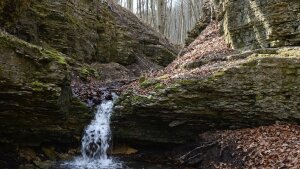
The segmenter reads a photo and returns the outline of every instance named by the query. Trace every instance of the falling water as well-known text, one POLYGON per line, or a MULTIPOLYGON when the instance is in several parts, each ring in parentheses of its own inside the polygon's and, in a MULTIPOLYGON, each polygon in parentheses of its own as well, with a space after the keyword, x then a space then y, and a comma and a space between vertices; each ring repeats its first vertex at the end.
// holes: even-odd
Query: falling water
MULTIPOLYGON (((122 163, 118 162, 112 158, 108 157, 107 152, 109 147, 109 143, 111 139, 110 120, 112 110, 114 102, 118 96, 113 93, 111 98, 107 99, 103 99, 102 103, 99 105, 97 107, 94 120, 86 127, 82 140, 82 146, 81 148, 82 156, 69 163, 64 164, 73 169, 122 169, 122 163)), ((110 94, 106 94, 106 96, 108 95, 110 94)))

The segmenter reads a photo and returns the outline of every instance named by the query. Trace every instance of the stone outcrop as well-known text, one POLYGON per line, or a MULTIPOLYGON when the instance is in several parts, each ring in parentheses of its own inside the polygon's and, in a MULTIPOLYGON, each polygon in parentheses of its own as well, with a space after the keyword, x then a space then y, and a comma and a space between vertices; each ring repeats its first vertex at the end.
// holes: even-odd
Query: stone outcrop
MULTIPOLYGON (((6 147, 6 144, 10 144, 10 152, 14 151, 14 147, 23 146, 31 146, 38 147, 43 144, 62 145, 77 145, 79 141, 82 131, 85 125, 90 119, 92 115, 87 107, 77 99, 73 98, 70 85, 71 81, 71 74, 69 65, 67 65, 65 55, 55 50, 47 49, 33 45, 1 31, 0 34, 0 73, 0 129, 0 147, 1 153, 0 158, 9 163, 10 159, 5 160, 5 156, 10 154, 2 152, 2 146, 6 147)), ((0 167, 8 167, 0 161, 0 167)))
POLYGON ((194 26, 192 30, 188 31, 188 35, 185 41, 185 45, 188 46, 197 38, 200 34, 209 24, 212 19, 213 19, 211 14, 212 10, 212 2, 214 1, 206 0, 202 0, 200 1, 199 1, 202 5, 199 13, 201 13, 201 16, 199 16, 199 22, 198 20, 195 26, 194 26))
POLYGON ((211 18, 218 20, 223 24, 223 28, 221 31, 225 34, 226 40, 233 48, 247 50, 251 49, 275 47, 286 46, 300 46, 300 5, 297 0, 284 0, 280 1, 276 0, 227 0, 223 1, 215 0, 211 1, 207 0, 202 0, 203 5, 201 10, 203 14, 200 18, 200 20, 193 30, 190 31, 186 44, 189 45, 205 28, 208 25, 211 18), (212 17, 211 14, 211 9, 213 9, 212 17))
POLYGON ((300 83, 300 47, 295 48, 288 48, 258 51, 244 55, 242 59, 232 60, 231 65, 218 71, 207 77, 200 79, 193 79, 175 80, 167 86, 161 85, 159 81, 153 82, 154 91, 145 95, 130 93, 125 94, 120 98, 113 120, 115 126, 114 133, 119 139, 132 140, 147 141, 159 143, 183 143, 191 140, 197 136, 197 134, 205 131, 219 129, 232 129, 250 127, 271 124, 277 122, 293 122, 300 123, 300 101, 299 99, 300 91, 299 87, 300 83))
POLYGON ((300 46, 300 3, 296 0, 280 0, 282 1, 274 0, 228 0, 222 2, 216 3, 220 12, 219 15, 224 15, 223 19, 225 36, 227 41, 235 48, 251 49, 262 48, 286 46, 300 46))
POLYGON ((85 123, 89 120, 91 115, 85 105, 72 97, 70 85, 70 69, 65 60, 65 55, 54 50, 49 50, 33 45, 1 31, 0 36, 0 48, 1 52, 0 57, 0 79, 1 91, 0 96, 1 100, 0 123, 1 143, 5 142, 25 144, 40 144, 43 142, 53 142, 57 141, 63 143, 74 143, 75 139, 80 136, 85 123))
MULTIPOLYGON (((83 129, 88 123, 93 115, 86 105, 73 96, 71 87, 76 75, 85 80, 92 75, 93 79, 112 82, 119 80, 136 78, 140 73, 153 69, 159 69, 171 62, 176 57, 176 49, 169 43, 167 39, 144 24, 133 14, 117 5, 102 1, 66 0, 18 0, 14 1, 2 0, 0 4, 0 125, 0 168, 15 168, 20 160, 18 156, 23 148, 32 147, 42 153, 45 146, 51 149, 52 155, 57 156, 55 151, 61 148, 65 150, 73 146, 78 147, 83 129)), ((36 154, 36 159, 40 160, 37 153, 30 149, 25 154, 36 154)), ((43 156, 49 157, 44 151, 43 156)), ((33 161, 25 158, 28 162, 33 161)), ((99 88, 97 82, 95 87, 99 88)))
MULTIPOLYGON (((69 120, 79 125, 74 128, 78 129, 77 134, 81 134, 82 126, 86 124, 85 112, 81 114, 80 109, 73 113, 78 115, 75 120, 71 118, 72 98, 70 84, 72 70, 79 63, 93 63, 93 65, 80 68, 79 73, 88 74, 89 68, 99 72, 101 78, 112 80, 108 73, 100 74, 106 66, 110 71, 119 70, 125 78, 131 78, 142 71, 141 62, 148 64, 153 68, 167 65, 174 59, 176 50, 165 38, 138 20, 134 15, 117 5, 110 5, 94 1, 88 2, 79 0, 73 1, 50 0, 35 1, 31 0, 17 1, 3 0, 0 4, 0 25, 3 30, 1 34, 1 70, 1 99, 1 115, 1 128, 9 128, 0 132, 11 133, 16 132, 17 128, 8 126, 14 124, 6 119, 14 119, 19 125, 24 127, 24 134, 19 135, 21 143, 24 136, 40 142, 32 134, 38 136, 48 130, 54 136, 61 132, 73 136, 68 133, 68 129, 64 130, 63 124, 73 130, 73 126, 67 126, 69 120), (35 131, 34 128, 40 128, 40 131, 35 131), (128 67, 134 69, 129 72, 128 67), (44 120, 39 119, 44 116, 44 120)), ((63 137, 52 137, 64 141, 70 140, 63 137)), ((77 105, 81 106, 78 101, 77 105)))
POLYGON ((144 69, 152 69, 147 64, 155 63, 156 65, 165 66, 169 64, 176 56, 176 49, 169 43, 167 39, 144 24, 133 14, 118 5, 113 4, 109 5, 105 2, 96 1, 68 0, 64 1, 60 0, 44 0, 40 1, 28 0, 20 1, 3 1, 0 5, 0 25, 8 32, 26 41, 40 46, 53 48, 76 60, 76 62, 80 61, 86 63, 106 63, 115 62, 127 67, 134 73, 139 74, 138 67, 133 65, 138 64, 144 69), (147 60, 140 63, 138 61, 142 59, 147 60))
MULTIPOLYGON (((141 80, 135 84, 133 90, 123 94, 116 106, 113 121, 115 137, 126 142, 139 143, 151 142, 156 144, 167 143, 183 143, 193 140, 200 133, 211 130, 220 129, 233 129, 280 123, 300 123, 299 76, 300 59, 299 36, 299 19, 300 5, 299 1, 255 0, 228 0, 224 1, 213 1, 213 17, 209 17, 219 22, 221 26, 219 31, 228 46, 236 50, 228 53, 221 51, 226 49, 220 38, 214 38, 217 34, 210 30, 216 26, 211 26, 204 34, 198 37, 195 42, 199 46, 191 44, 187 49, 184 55, 168 66, 163 73, 141 80), (219 47, 218 43, 223 45, 224 49, 213 51, 206 48, 219 47), (136 86, 141 89, 136 90, 136 86)), ((206 23, 201 22, 196 31, 201 32, 206 23)), ((208 10, 207 15, 211 15, 208 10)))

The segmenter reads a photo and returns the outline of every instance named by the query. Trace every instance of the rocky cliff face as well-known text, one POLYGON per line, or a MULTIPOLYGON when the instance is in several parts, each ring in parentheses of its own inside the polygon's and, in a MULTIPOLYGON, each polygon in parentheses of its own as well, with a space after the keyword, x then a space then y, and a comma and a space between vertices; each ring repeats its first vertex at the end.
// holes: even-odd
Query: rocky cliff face
POLYGON ((0 37, 1 41, 0 47, 1 55, 0 59, 1 99, 1 118, 0 122, 1 126, 1 143, 6 142, 24 144, 40 144, 43 142, 53 142, 57 141, 63 143, 73 143, 80 134, 83 127, 90 117, 89 110, 78 101, 72 97, 70 83, 70 69, 65 60, 65 55, 55 50, 49 50, 33 45, 1 31, 0 37))
POLYGON ((133 73, 138 74, 144 69, 156 68, 151 64, 155 63, 156 65, 165 66, 171 62, 176 57, 176 49, 161 35, 142 23, 138 18, 129 12, 117 5, 109 5, 96 1, 68 0, 64 1, 58 0, 45 0, 41 1, 25 0, 13 2, 9 1, 3 1, 0 7, 0 25, 8 32, 26 41, 40 46, 53 48, 78 61, 86 63, 96 63, 94 62, 107 63, 116 62, 130 69, 133 73))
MULTIPOLYGON (((14 146, 40 146, 43 144, 55 144, 68 145, 77 144, 81 135, 81 131, 91 117, 90 110, 82 103, 78 100, 72 97, 71 89, 70 68, 65 59, 65 55, 55 50, 42 48, 38 46, 28 43, 2 31, 0 33, 0 86, 0 118, 0 136, 0 150, 2 150, 2 145, 9 144, 11 145, 10 151, 14 151, 14 146)), ((0 164, 1 167, 7 167, 6 165, 2 166, 2 161, 0 164)), ((0 158, 8 154, 3 153, 0 158)))
POLYGON ((219 21, 220 28, 216 31, 216 26, 212 24, 206 28, 198 38, 186 49, 186 53, 168 66, 164 71, 135 83, 131 91, 122 95, 117 105, 113 120, 115 138, 136 143, 150 142, 155 143, 183 143, 195 139, 200 132, 218 129, 232 129, 272 124, 277 122, 290 123, 299 123, 300 117, 299 83, 300 51, 299 47, 283 47, 299 45, 299 2, 293 1, 266 1, 262 0, 248 1, 229 1, 214 1, 213 19, 219 21), (236 49, 232 50, 228 47, 236 49))
MULTIPOLYGON (((83 129, 93 115, 84 103, 72 96, 71 82, 74 74, 82 77, 93 76, 102 80, 113 81, 122 77, 127 79, 135 77, 144 71, 161 68, 171 62, 176 57, 176 49, 161 35, 142 23, 133 14, 114 4, 110 5, 96 1, 72 0, 63 1, 59 0, 44 0, 40 1, 28 0, 18 0, 14 1, 4 0, 0 2, 0 125, 0 168, 14 168, 19 159, 14 159, 20 155, 22 147, 33 147, 54 146, 45 150, 43 156, 54 158, 58 155, 54 153, 55 146, 67 148, 79 144, 83 129), (17 155, 11 155, 14 150, 17 155), (5 149, 10 143, 9 150, 5 149), (115 72, 112 76, 111 71, 115 72)), ((32 161, 31 155, 36 153, 30 149, 25 151, 27 161, 32 161)))
POLYGON ((299 18, 300 4, 295 0, 290 1, 288 0, 279 1, 275 0, 231 0, 220 1, 216 0, 211 1, 207 0, 202 0, 202 12, 203 14, 200 18, 200 20, 193 30, 189 31, 189 36, 186 42, 188 46, 205 28, 209 23, 212 18, 220 21, 223 26, 221 30, 224 34, 226 40, 233 48, 238 49, 248 50, 260 48, 265 48, 285 46, 299 46, 300 42, 299 37, 300 37, 299 18))
POLYGON ((253 0, 255 1, 247 0, 228 0, 223 2, 216 2, 216 8, 219 9, 219 15, 224 15, 223 21, 224 25, 224 31, 226 39, 234 48, 251 49, 286 46, 300 46, 300 29, 299 25, 300 21, 300 3, 296 0, 284 0, 280 1, 274 0, 253 0))
POLYGON ((173 81, 167 85, 161 85, 159 80, 154 81, 150 86, 154 86, 154 90, 146 95, 130 93, 124 94, 119 101, 114 118, 115 129, 114 134, 119 138, 165 143, 183 143, 189 141, 199 133, 210 130, 221 129, 232 129, 250 127, 275 123, 276 121, 300 123, 299 105, 300 101, 298 97, 300 93, 299 87, 300 83, 299 75, 300 71, 300 48, 284 48, 276 50, 264 50, 246 54, 243 59, 234 59, 230 61, 231 66, 222 69, 202 79, 178 79, 173 81))

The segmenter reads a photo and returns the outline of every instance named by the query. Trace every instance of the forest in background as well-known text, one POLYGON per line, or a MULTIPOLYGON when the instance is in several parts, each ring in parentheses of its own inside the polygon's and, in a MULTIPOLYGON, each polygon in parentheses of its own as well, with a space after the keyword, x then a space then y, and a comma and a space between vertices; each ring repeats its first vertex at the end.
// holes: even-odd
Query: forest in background
POLYGON ((150 25, 158 31, 163 34, 170 39, 170 41, 176 44, 184 44, 184 42, 187 37, 187 32, 191 30, 195 25, 201 16, 201 7, 204 0, 113 0, 117 3, 126 8, 135 14, 144 22, 150 25))

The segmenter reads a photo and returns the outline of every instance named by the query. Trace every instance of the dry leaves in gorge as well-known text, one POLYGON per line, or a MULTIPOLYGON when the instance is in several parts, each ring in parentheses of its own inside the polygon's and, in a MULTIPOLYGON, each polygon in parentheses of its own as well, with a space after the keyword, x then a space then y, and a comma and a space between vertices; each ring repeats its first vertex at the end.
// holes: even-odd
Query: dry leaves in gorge
MULTIPOLYGON (((233 131, 227 131, 222 134, 222 140, 223 146, 228 146, 233 139, 235 146, 235 152, 237 156, 241 157, 242 162, 244 166, 243 168, 280 169, 300 169, 300 126, 292 125, 272 125, 274 126, 260 127, 252 129, 244 129, 233 131)), ((235 168, 232 164, 221 163, 213 165, 218 169, 235 168)))

